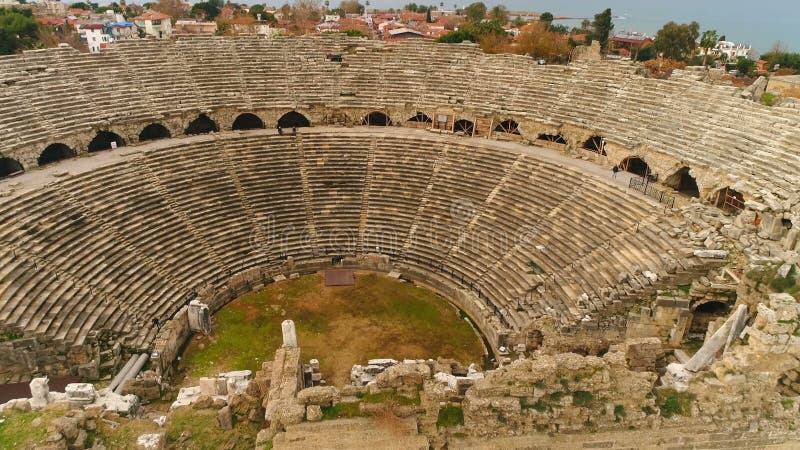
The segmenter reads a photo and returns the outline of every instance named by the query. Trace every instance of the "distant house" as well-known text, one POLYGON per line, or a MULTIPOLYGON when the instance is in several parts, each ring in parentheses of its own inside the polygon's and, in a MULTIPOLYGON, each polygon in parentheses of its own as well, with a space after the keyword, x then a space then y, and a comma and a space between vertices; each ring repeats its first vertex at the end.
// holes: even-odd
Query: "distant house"
POLYGON ((623 31, 615 34, 610 40, 610 49, 612 53, 618 54, 621 56, 636 58, 639 51, 653 44, 653 39, 645 34, 634 32, 627 32, 623 31))
POLYGON ((169 38, 172 34, 172 28, 171 17, 165 14, 153 10, 149 10, 134 18, 133 20, 137 27, 144 30, 145 35, 157 38, 169 38))
POLYGON ((729 61, 735 61, 740 57, 750 57, 750 53, 752 52, 752 47, 748 45, 735 43, 728 41, 719 41, 713 50, 711 50, 711 54, 721 57, 724 56, 729 61))
POLYGON ((212 35, 216 33, 217 29, 217 22, 208 22, 193 20, 178 20, 175 24, 174 32, 184 34, 207 35, 212 35))
POLYGON ((384 33, 384 39, 392 41, 423 38, 424 37, 422 33, 416 30, 404 27, 398 28, 390 29, 384 33))
POLYGON ((107 34, 111 36, 113 41, 133 39, 139 38, 138 33, 138 28, 134 23, 125 21, 118 21, 105 24, 107 34))
POLYGON ((99 53, 101 50, 106 49, 112 40, 110 35, 105 32, 105 26, 102 24, 87 24, 83 25, 79 25, 77 28, 80 35, 86 43, 91 53, 99 53))

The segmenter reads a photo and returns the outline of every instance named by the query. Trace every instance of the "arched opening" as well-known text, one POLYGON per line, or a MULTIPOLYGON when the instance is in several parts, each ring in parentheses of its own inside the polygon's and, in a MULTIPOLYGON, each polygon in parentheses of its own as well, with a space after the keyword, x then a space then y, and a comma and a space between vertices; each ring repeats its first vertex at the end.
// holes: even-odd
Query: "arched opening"
POLYGON ((543 344, 544 337, 543 333, 539 330, 534 329, 527 333, 526 346, 526 350, 531 351, 540 348, 543 344))
POLYGON ((560 134, 549 134, 543 133, 538 135, 537 140, 558 144, 566 145, 567 143, 563 136, 560 134))
POLYGON ((157 123, 153 123, 148 125, 140 132, 139 137, 140 142, 159 139, 170 138, 171 134, 167 128, 162 125, 157 123))
POLYGON ((637 175, 641 177, 644 177, 651 174, 650 169, 647 163, 641 158, 637 156, 632 156, 624 159, 620 162, 619 167, 620 169, 637 175))
POLYGON ((125 144, 124 140, 117 134, 109 131, 99 131, 88 146, 88 151, 91 153, 124 146, 125 144))
POLYGON ((234 121, 232 125, 232 129, 236 130, 262 129, 265 128, 264 122, 257 115, 250 113, 243 113, 238 116, 234 121))
POLYGON ((517 135, 520 135, 519 129, 519 125, 515 120, 508 119, 501 122, 495 127, 494 132, 500 132, 517 135))
POLYGON ((391 126, 392 122, 388 115, 378 111, 374 111, 365 116, 362 120, 362 125, 373 126, 391 126))
POLYGON ((605 138, 598 135, 596 135, 589 138, 582 144, 581 148, 597 153, 601 155, 606 156, 607 154, 605 150, 605 138))
POLYGON ((699 197, 699 189, 695 178, 690 175, 690 167, 682 167, 664 181, 665 184, 682 194, 692 197, 699 197))
POLYGON ((290 111, 283 115, 278 121, 278 127, 283 128, 310 127, 311 125, 308 119, 302 114, 295 111, 290 111))
POLYGON ((693 312, 689 333, 697 335, 698 334, 703 335, 707 332, 709 323, 721 317, 726 317, 730 310, 730 306, 726 303, 719 301, 711 301, 697 305, 693 312))
POLYGON ((474 123, 468 120, 464 119, 459 119, 454 124, 454 132, 458 133, 461 132, 469 136, 473 135, 475 130, 474 123))
POLYGON ((17 160, 7 157, 0 157, 0 179, 20 174, 24 172, 24 168, 17 160))
POLYGON ((185 130, 185 134, 189 135, 204 134, 214 132, 218 132, 219 128, 216 122, 211 119, 205 114, 200 114, 197 119, 193 120, 185 130))
POLYGON ((59 143, 55 143, 46 147, 40 155, 37 162, 39 166, 42 166, 63 160, 75 157, 77 155, 75 151, 66 145, 59 143))
POLYGON ((407 122, 411 122, 428 124, 432 123, 432 119, 425 114, 421 112, 417 112, 416 115, 408 119, 407 122))
POLYGON ((726 187, 717 191, 714 205, 727 212, 737 212, 744 209, 744 198, 743 194, 729 187, 726 187))

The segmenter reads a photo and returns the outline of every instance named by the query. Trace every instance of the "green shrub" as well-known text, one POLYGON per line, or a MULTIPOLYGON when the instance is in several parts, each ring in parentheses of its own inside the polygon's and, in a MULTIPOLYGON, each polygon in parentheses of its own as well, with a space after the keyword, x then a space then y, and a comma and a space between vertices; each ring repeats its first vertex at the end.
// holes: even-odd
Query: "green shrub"
POLYGON ((580 390, 573 393, 573 405, 578 406, 587 406, 593 399, 593 395, 589 392, 580 390))
POLYGON ((765 105, 770 107, 775 105, 779 100, 779 96, 776 95, 768 92, 763 92, 760 98, 760 102, 765 105))
POLYGON ((680 393, 673 389, 664 389, 656 391, 657 403, 663 417, 668 418, 678 415, 685 416, 689 416, 691 411, 691 404, 694 399, 694 395, 687 393, 680 393))
POLYGON ((464 419, 463 408, 460 406, 454 406, 450 405, 440 409, 439 412, 437 422, 437 427, 439 428, 456 426, 464 424, 464 419))

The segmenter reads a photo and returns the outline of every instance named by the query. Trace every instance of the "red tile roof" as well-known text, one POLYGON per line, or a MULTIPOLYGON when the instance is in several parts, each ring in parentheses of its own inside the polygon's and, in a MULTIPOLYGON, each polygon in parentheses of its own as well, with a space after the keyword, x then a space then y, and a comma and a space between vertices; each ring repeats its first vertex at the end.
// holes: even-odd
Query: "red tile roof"
POLYGON ((171 17, 165 14, 153 10, 149 10, 134 18, 133 20, 145 21, 150 20, 162 20, 171 19, 171 17))

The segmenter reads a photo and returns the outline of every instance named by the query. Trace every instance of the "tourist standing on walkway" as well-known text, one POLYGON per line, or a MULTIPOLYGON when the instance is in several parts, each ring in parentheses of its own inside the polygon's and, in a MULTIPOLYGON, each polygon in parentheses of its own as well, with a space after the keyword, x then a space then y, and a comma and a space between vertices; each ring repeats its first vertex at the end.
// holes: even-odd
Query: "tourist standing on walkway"
POLYGON ((612 178, 616 178, 619 171, 620 170, 618 166, 616 165, 614 165, 612 169, 612 178))

